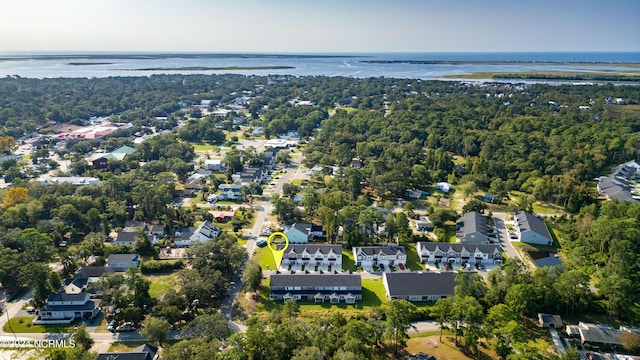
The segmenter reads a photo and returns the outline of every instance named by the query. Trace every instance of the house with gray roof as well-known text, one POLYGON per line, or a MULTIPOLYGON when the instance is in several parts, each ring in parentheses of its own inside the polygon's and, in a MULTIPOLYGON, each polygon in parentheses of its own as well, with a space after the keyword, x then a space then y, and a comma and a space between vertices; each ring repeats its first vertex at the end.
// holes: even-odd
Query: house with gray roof
POLYGON ((49 295, 47 299, 46 305, 41 308, 33 322, 35 324, 68 324, 78 319, 83 319, 94 318, 100 312, 99 301, 90 299, 90 294, 85 292, 69 294, 63 292, 49 295))
POLYGON ((391 245, 386 246, 380 245, 382 246, 373 246, 353 247, 352 251, 356 265, 365 269, 370 269, 374 267, 383 267, 387 269, 391 266, 400 266, 401 263, 403 267, 406 265, 406 260, 407 254, 405 249, 403 246, 391 245))
MULTIPOLYGON (((307 270, 320 270, 329 271, 342 269, 342 245, 314 244, 290 244, 285 250, 280 267, 283 270, 301 270, 303 266, 307 270)), ((282 244, 280 248, 285 247, 282 244)))
POLYGON ((387 298, 394 300, 403 299, 409 301, 430 301, 434 302, 442 298, 450 297, 454 296, 455 280, 456 273, 452 272, 385 272, 383 275, 383 283, 387 298))
POLYGON ((452 243, 428 242, 416 242, 416 248, 419 256, 422 263, 434 264, 441 263, 449 263, 462 264, 466 263, 480 265, 489 265, 493 264, 498 265, 502 263, 502 250, 499 245, 489 244, 474 244, 452 243))
POLYGON ((545 245, 549 246, 553 244, 553 239, 543 219, 530 213, 523 211, 519 211, 514 214, 515 223, 514 226, 521 242, 532 244, 545 245))
POLYGON ((174 242, 176 246, 181 247, 185 247, 189 246, 194 243, 200 243, 208 240, 212 240, 217 238, 221 234, 222 230, 208 220, 204 220, 198 227, 184 228, 176 232, 174 242))
POLYGON ((305 301, 320 303, 328 302, 332 304, 343 302, 351 304, 362 300, 362 286, 360 274, 308 274, 300 273, 298 274, 273 274, 270 278, 270 299, 276 301, 284 301, 288 300, 305 301))
POLYGON ((144 344, 135 348, 129 352, 118 352, 100 353, 96 359, 97 360, 156 360, 160 359, 158 353, 158 348, 154 346, 148 344, 144 344))
POLYGON ((462 216, 457 225, 457 229, 456 236, 459 242, 473 244, 489 244, 490 242, 486 217, 478 212, 473 211, 467 213, 462 216))
POLYGON ((621 330, 612 328, 611 327, 600 324, 587 323, 579 322, 578 329, 582 345, 588 344, 594 346, 607 346, 622 345, 621 330))
POLYGON ((140 263, 140 259, 138 254, 111 254, 106 261, 106 266, 113 269, 117 272, 122 272, 126 271, 129 267, 138 267, 140 263))

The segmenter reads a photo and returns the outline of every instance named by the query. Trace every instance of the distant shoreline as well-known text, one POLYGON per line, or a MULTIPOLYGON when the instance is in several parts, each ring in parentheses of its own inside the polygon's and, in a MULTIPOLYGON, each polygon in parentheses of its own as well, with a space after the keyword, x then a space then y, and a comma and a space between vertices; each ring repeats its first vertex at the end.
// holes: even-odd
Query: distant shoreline
POLYGON ((69 62, 71 63, 67 63, 67 65, 76 66, 96 65, 111 65, 114 63, 108 62, 69 62))
POLYGON ((126 69, 123 70, 127 71, 206 71, 238 70, 282 70, 295 69, 295 66, 233 66, 217 67, 195 66, 191 66, 187 67, 156 67, 146 68, 126 69))
POLYGON ((619 62, 575 61, 526 61, 520 60, 508 61, 506 60, 500 61, 466 60, 361 60, 360 63, 369 64, 400 64, 423 65, 515 65, 519 64, 540 65, 610 65, 614 66, 618 65, 622 65, 626 66, 631 65, 635 65, 640 66, 640 62, 619 62))
MULTIPOLYGON (((150 60, 169 59, 173 58, 180 59, 232 59, 236 58, 247 59, 295 59, 334 58, 352 58, 352 55, 324 55, 320 54, 316 55, 308 54, 247 54, 192 54, 176 53, 174 54, 166 53, 164 54, 63 54, 41 55, 0 55, 0 61, 15 61, 38 60, 135 60, 150 60)), ((86 65, 83 63, 70 63, 73 65, 86 65)), ((368 57, 363 55, 358 57, 368 57)))

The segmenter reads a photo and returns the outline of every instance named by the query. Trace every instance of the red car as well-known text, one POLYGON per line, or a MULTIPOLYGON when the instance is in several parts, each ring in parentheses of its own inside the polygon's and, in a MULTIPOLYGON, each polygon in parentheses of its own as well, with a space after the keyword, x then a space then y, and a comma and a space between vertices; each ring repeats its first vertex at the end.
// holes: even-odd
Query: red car
POLYGON ((401 270, 405 270, 405 268, 403 264, 401 263, 399 263, 398 266, 400 269, 401 270))

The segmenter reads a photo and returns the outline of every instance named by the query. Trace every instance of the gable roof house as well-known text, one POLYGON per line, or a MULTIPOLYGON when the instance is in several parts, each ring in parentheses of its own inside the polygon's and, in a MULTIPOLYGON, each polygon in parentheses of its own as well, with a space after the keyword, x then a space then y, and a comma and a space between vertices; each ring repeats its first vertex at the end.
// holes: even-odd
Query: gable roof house
POLYGON ((521 242, 533 244, 548 245, 553 245, 553 239, 544 221, 540 218, 530 213, 523 211, 519 211, 514 214, 516 231, 521 242))
POLYGON ((290 244, 284 251, 280 268, 287 271, 290 267, 293 270, 301 270, 304 265, 308 271, 310 266, 311 267, 326 271, 333 270, 342 270, 342 245, 312 244, 290 244))
POLYGON ((597 186, 598 192, 607 200, 634 201, 639 201, 632 196, 632 195, 628 180, 622 177, 600 177, 597 186))
POLYGON ((85 277, 75 277, 73 278, 67 278, 64 283, 63 288, 64 293, 69 294, 78 294, 86 290, 89 283, 89 278, 85 277))
POLYGON ((86 267, 82 267, 77 271, 76 277, 84 277, 89 279, 89 282, 93 282, 98 281, 101 276, 105 275, 109 275, 115 273, 115 270, 112 268, 104 266, 90 266, 86 267))
POLYGON ((96 359, 97 360, 156 360, 160 359, 158 353, 158 348, 154 346, 148 344, 144 344, 135 348, 129 352, 118 352, 100 353, 96 359))
POLYGON ((496 244, 475 244, 426 242, 416 242, 416 248, 419 256, 422 263, 452 263, 461 264, 465 263, 481 265, 495 264, 497 265, 502 263, 502 250, 500 246, 496 244))
POLYGON ((33 321, 34 324, 68 324, 77 319, 86 319, 96 317, 100 311, 98 300, 91 300, 89 294, 85 292, 81 292, 76 294, 68 294, 64 292, 53 294, 48 296, 46 305, 41 308, 33 321))
POLYGON ((220 235, 221 229, 216 226, 208 220, 204 220, 198 227, 194 228, 182 229, 175 233, 176 237, 174 241, 176 246, 181 247, 191 246, 190 245, 195 242, 202 242, 215 239, 220 235))
POLYGON ((406 265, 406 249, 402 246, 393 246, 373 246, 353 247, 353 256, 357 266, 367 269, 383 266, 384 267, 394 266, 399 264, 406 265))
POLYGON ((464 214, 458 223, 456 236, 459 242, 463 243, 484 244, 489 244, 488 228, 486 220, 486 217, 475 211, 464 214))
POLYGON ((117 272, 122 272, 126 271, 129 267, 138 267, 140 262, 139 255, 135 254, 112 254, 107 258, 106 263, 107 267, 113 268, 117 272))
POLYGON ((394 300, 401 299, 412 301, 436 301, 442 298, 450 297, 454 295, 454 289, 456 284, 454 280, 456 273, 451 272, 383 272, 383 283, 387 298, 394 300))
POLYGON ((284 301, 289 299, 319 303, 329 302, 335 304, 342 302, 353 304, 357 301, 362 300, 362 289, 361 278, 359 274, 273 274, 270 278, 270 299, 276 301, 280 300, 284 301))
POLYGON ((287 237, 289 239, 289 243, 293 244, 297 243, 301 244, 306 243, 313 240, 312 227, 312 223, 299 222, 295 223, 285 230, 284 233, 287 237))

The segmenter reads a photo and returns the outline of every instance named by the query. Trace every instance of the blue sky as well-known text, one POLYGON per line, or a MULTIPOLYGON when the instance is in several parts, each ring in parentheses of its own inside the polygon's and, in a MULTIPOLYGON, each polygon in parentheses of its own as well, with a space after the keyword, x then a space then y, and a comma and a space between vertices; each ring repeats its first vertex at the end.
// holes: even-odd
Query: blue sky
POLYGON ((0 52, 51 51, 119 51, 274 52, 439 52, 570 51, 640 51, 640 0, 439 0, 170 0, 1 0, 0 5, 0 52))

